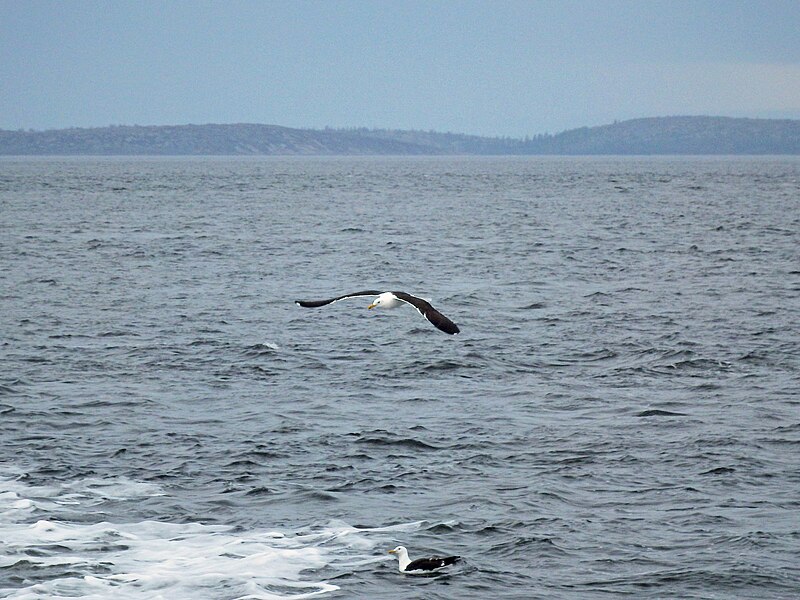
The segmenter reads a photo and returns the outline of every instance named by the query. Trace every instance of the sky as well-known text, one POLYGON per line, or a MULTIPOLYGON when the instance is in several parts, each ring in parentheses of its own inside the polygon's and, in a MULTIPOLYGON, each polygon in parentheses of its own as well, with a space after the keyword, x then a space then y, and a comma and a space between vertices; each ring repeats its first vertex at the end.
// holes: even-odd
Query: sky
POLYGON ((492 136, 521 137, 642 117, 681 115, 709 115, 762 118, 800 118, 800 0, 524 0, 294 0, 290 1, 200 0, 0 0, 0 129, 46 129, 119 125, 155 125, 221 123, 261 123, 303 128, 352 127, 430 130, 492 136))

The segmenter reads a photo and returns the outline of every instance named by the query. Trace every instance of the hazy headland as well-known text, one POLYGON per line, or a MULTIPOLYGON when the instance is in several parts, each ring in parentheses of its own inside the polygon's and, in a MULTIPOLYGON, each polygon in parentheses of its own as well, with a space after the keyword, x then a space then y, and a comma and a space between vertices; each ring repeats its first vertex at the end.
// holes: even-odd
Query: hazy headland
POLYGON ((555 134, 546 133, 519 138, 505 137, 489 137, 429 131, 355 128, 343 129, 301 129, 261 124, 216 124, 160 126, 114 126, 94 128, 73 128, 41 131, 25 130, 0 130, 0 155, 605 155, 737 155, 800 154, 800 120, 756 119, 699 116, 680 116, 634 119, 601 126, 572 129, 555 134))

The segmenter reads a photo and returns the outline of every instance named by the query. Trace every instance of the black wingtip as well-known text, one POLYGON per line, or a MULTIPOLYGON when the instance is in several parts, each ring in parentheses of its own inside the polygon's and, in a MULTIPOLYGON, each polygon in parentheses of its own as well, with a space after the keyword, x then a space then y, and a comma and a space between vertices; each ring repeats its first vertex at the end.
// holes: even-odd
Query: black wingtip
POLYGON ((430 314, 425 316, 437 329, 451 335, 455 335, 460 333, 460 328, 454 323, 439 313, 435 315, 430 314))
POLYGON ((295 300, 295 304, 301 307, 312 308, 318 307, 330 303, 330 301, 319 301, 299 300, 295 300))

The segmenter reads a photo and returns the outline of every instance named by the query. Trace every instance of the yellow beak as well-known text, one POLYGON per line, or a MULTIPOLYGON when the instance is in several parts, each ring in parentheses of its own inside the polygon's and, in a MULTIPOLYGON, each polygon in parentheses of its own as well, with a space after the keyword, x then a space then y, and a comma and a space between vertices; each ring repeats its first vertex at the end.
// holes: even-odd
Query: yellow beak
POLYGON ((388 552, 389 554, 393 554, 397 552, 394 550, 389 550, 388 552))
POLYGON ((377 307, 377 305, 373 303, 374 304, 371 304, 366 308, 370 309, 374 308, 376 305, 377 307))

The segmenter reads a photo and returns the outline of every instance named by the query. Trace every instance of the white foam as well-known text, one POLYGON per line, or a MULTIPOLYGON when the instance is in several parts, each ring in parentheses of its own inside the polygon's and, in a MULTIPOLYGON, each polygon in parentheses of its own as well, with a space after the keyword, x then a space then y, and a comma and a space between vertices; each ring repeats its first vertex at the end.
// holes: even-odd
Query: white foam
POLYGON ((165 494, 159 486, 122 479, 105 480, 88 479, 59 486, 29 486, 17 476, 0 476, 0 566, 7 575, 25 579, 19 586, 0 588, 0 597, 30 600, 61 597, 90 599, 175 600, 225 597, 240 600, 312 598, 338 590, 337 586, 313 577, 313 573, 327 568, 329 575, 342 569, 369 568, 374 563, 390 559, 381 552, 375 555, 374 546, 388 544, 385 533, 414 531, 422 526, 422 522, 372 529, 359 529, 337 520, 324 527, 288 533, 265 530, 242 531, 227 526, 153 521, 125 523, 77 523, 66 520, 83 506, 95 506, 105 499, 123 500, 165 494))
POLYGON ((74 497, 79 497, 91 500, 92 502, 99 503, 109 499, 114 500, 122 500, 160 496, 166 495, 160 486, 149 483, 135 481, 122 477, 111 479, 88 478, 66 485, 65 489, 70 491, 74 497))

